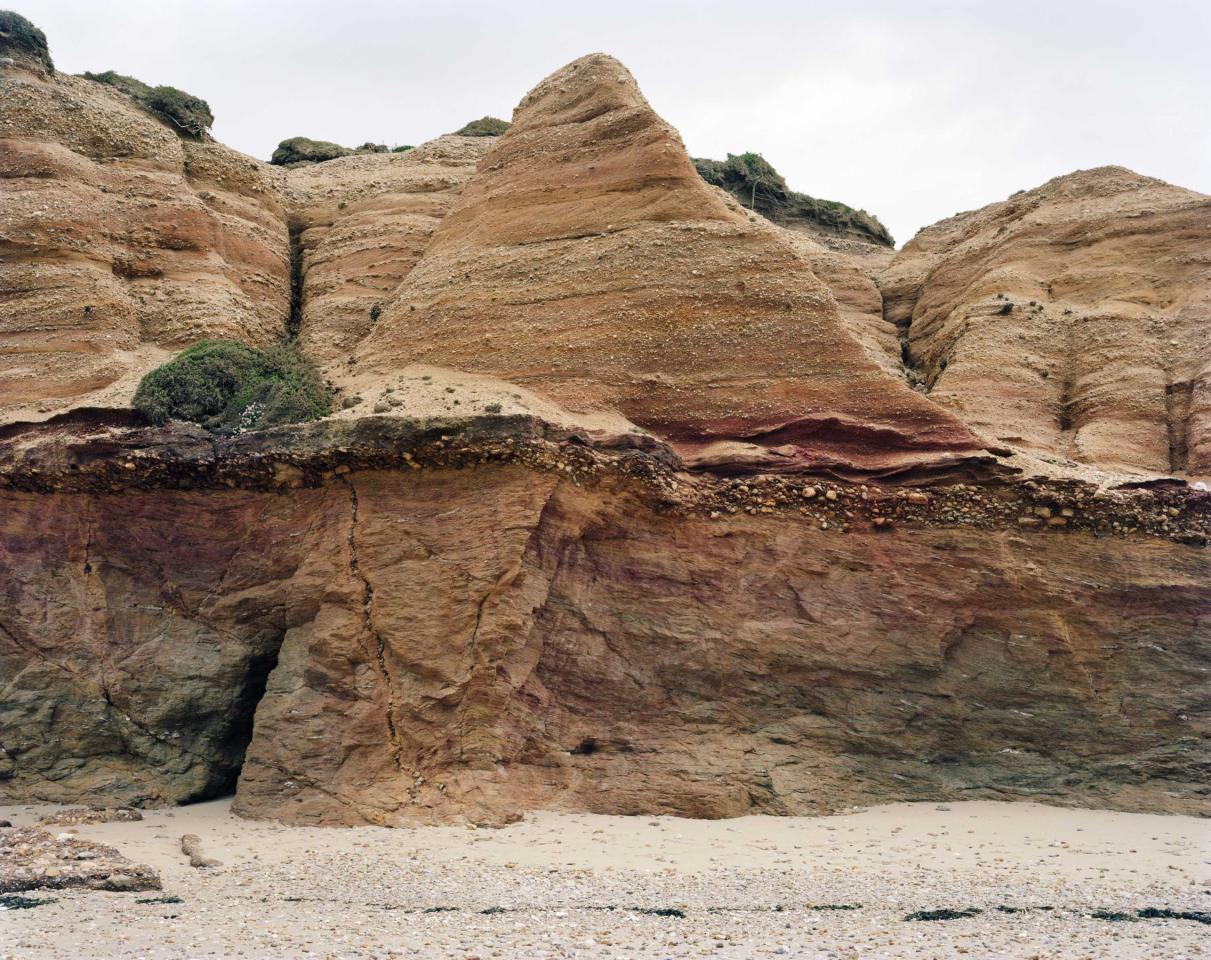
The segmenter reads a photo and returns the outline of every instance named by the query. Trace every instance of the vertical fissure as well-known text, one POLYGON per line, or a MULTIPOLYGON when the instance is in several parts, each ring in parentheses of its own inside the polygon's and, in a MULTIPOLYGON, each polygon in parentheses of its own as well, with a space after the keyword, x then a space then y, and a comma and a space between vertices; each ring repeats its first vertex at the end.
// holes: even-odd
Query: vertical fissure
POLYGON ((303 223, 292 221, 289 225, 290 295, 289 314, 287 320, 287 334, 289 339, 293 340, 297 338, 301 329, 303 314, 303 285, 304 280, 303 261, 304 253, 301 238, 303 223))
POLYGON ((1174 473, 1188 470, 1190 417, 1193 403, 1193 381, 1173 382, 1172 371, 1166 371, 1165 404, 1169 470, 1174 473))
POLYGON ((365 632, 369 639, 377 673, 384 688, 386 699, 385 715, 393 761, 396 768, 402 770, 402 748, 395 718, 396 707, 393 682, 386 661, 385 639, 375 625, 373 618, 374 590, 370 581, 361 570, 356 541, 356 531, 359 518, 359 499, 355 485, 345 476, 344 481, 349 490, 351 515, 348 538, 350 574, 362 585, 362 617, 365 632))
POLYGON ((1077 353, 1076 334, 1071 320, 1065 329, 1057 411, 1057 423, 1060 434, 1060 447, 1065 456, 1074 457, 1076 452, 1077 431, 1076 416, 1076 374, 1075 370, 1077 353))

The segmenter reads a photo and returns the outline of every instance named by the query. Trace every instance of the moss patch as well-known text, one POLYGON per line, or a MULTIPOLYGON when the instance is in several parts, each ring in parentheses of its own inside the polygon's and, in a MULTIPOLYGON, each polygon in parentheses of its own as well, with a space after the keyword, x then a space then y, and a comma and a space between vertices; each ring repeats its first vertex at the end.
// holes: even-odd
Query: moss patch
POLYGON ((330 396, 314 365, 293 347, 281 346, 260 350, 230 341, 202 341, 188 348, 172 360, 146 375, 138 387, 132 405, 155 425, 174 419, 196 422, 214 433, 229 435, 249 430, 319 419, 331 411, 330 396))

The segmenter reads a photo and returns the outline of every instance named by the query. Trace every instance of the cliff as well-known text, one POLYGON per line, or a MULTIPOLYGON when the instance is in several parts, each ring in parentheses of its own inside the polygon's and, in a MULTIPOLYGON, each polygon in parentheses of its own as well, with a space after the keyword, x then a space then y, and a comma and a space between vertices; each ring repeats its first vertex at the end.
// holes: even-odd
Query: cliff
POLYGON ((1208 198, 1118 169, 1079 173, 925 230, 902 250, 781 228, 700 178, 674 129, 654 113, 621 63, 597 53, 560 69, 524 97, 501 136, 445 136, 405 153, 363 153, 283 170, 174 131, 110 86, 52 72, 35 49, 0 64, 3 261, 0 265, 0 797, 167 805, 234 792, 242 815, 311 823, 506 822, 533 808, 704 816, 823 812, 878 800, 998 797, 1136 810, 1206 812, 1211 711, 1211 495, 1207 491, 1208 198), (323 367, 337 411, 316 421, 218 436, 180 420, 154 427, 128 406, 141 374, 202 337, 266 346, 289 340, 323 367))

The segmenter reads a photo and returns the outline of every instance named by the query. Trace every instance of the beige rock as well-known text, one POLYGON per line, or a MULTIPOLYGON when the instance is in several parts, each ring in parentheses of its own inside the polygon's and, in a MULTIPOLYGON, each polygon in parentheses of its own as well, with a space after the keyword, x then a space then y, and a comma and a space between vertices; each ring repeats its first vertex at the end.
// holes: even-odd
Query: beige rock
POLYGON ((1073 173, 976 211, 957 215, 922 231, 901 251, 882 279, 888 318, 906 329, 912 363, 930 389, 929 396, 993 441, 1111 469, 1206 474, 1211 471, 1211 239, 1211 198, 1115 166, 1073 173))
MULTIPOLYGON (((497 142, 356 355, 360 368, 386 373, 415 362, 491 374, 522 384, 576 411, 613 410, 691 453, 723 440, 751 444, 746 469, 766 461, 785 467, 826 466, 858 472, 896 471, 975 454, 979 446, 961 424, 881 370, 846 330, 833 298, 780 230, 749 214, 698 176, 675 131, 651 110, 627 70, 610 57, 595 54, 575 62, 541 83, 522 100, 509 130, 497 142)), ((732 448, 720 445, 697 461, 740 463, 732 448)))
POLYGON ((283 210, 262 164, 213 142, 186 142, 109 86, 59 73, 51 76, 11 65, 0 67, 0 175, 6 185, 0 220, 4 259, 0 283, 0 421, 38 418, 77 405, 126 406, 141 374, 179 348, 209 336, 267 345, 284 334, 289 302, 289 258, 283 210))
POLYGON ((300 344, 319 361, 344 360, 375 323, 371 313, 387 301, 421 256, 435 227, 448 211, 494 139, 448 135, 404 153, 361 154, 293 169, 282 175, 282 187, 300 262, 301 306, 298 318, 300 344))

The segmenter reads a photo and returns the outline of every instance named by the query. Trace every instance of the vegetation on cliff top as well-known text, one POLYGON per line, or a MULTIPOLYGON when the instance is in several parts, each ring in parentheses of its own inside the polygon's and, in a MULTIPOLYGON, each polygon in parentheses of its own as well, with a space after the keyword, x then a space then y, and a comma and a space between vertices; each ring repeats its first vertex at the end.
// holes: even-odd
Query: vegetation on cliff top
POLYGON ((331 410, 330 396, 314 364, 290 344, 260 350, 232 341, 210 340, 194 344, 170 361, 147 374, 139 384, 132 406, 157 425, 173 419, 195 422, 215 433, 229 435, 255 429, 307 421, 326 416, 331 410))
POLYGON ((31 57, 40 62, 48 73, 54 73, 54 66, 49 51, 47 40, 44 32, 24 17, 12 11, 0 10, 0 53, 14 52, 31 57))
POLYGON ((490 116, 486 116, 470 122, 455 132, 455 135, 476 137, 499 136, 505 133, 511 125, 509 122, 490 116))
POLYGON ((356 154, 402 152, 413 148, 407 147, 391 149, 387 145, 367 142, 356 148, 348 148, 329 141, 317 141, 306 137, 298 136, 281 141, 271 156, 270 163, 281 166, 291 166, 310 163, 319 163, 356 154))
POLYGON ((116 88, 129 96, 145 110, 174 127, 177 132, 195 138, 201 138, 213 124, 214 116, 206 101, 171 86, 152 87, 136 78, 120 74, 110 70, 99 73, 84 72, 85 78, 116 88))
POLYGON ((838 202, 818 199, 790 190, 784 178, 759 153, 748 152, 738 155, 729 154, 725 161, 695 158, 694 163, 699 174, 706 182, 726 190, 744 206, 780 225, 790 225, 797 221, 809 221, 821 232, 848 237, 890 247, 895 246, 892 236, 876 217, 838 202))

